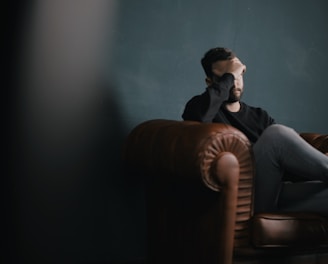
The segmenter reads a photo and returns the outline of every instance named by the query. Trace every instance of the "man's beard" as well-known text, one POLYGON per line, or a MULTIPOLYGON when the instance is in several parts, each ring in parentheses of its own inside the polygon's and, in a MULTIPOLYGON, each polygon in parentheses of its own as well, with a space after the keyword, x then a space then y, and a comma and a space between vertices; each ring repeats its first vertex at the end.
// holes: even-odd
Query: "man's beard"
POLYGON ((243 92, 241 88, 232 87, 230 90, 229 97, 227 101, 227 103, 233 103, 235 102, 240 101, 240 100, 242 96, 243 92), (237 93, 238 92, 240 93, 237 93))

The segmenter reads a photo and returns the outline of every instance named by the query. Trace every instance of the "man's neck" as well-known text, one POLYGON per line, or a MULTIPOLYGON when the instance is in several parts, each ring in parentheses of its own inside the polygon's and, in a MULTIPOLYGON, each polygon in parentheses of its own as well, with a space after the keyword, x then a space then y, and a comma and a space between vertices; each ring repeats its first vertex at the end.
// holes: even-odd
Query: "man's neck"
POLYGON ((225 106, 228 111, 233 112, 238 112, 240 110, 241 106, 239 101, 231 103, 226 103, 226 105, 225 106))

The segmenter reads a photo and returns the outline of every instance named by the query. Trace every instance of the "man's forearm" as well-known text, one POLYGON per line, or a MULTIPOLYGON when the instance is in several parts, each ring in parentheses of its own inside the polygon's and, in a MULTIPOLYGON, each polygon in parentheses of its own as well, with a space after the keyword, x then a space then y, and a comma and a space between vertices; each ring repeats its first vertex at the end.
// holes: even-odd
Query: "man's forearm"
POLYGON ((229 94, 230 90, 233 86, 234 82, 234 76, 231 74, 225 74, 225 75, 221 77, 219 81, 207 88, 207 91, 209 95, 208 106, 206 112, 204 112, 201 122, 213 122, 213 120, 224 102, 229 98, 229 94))
POLYGON ((234 83, 234 76, 231 74, 224 74, 218 81, 209 86, 203 94, 196 97, 190 100, 187 104, 184 112, 182 116, 184 120, 191 120, 203 122, 212 122, 219 110, 223 103, 228 99, 230 90, 234 83))

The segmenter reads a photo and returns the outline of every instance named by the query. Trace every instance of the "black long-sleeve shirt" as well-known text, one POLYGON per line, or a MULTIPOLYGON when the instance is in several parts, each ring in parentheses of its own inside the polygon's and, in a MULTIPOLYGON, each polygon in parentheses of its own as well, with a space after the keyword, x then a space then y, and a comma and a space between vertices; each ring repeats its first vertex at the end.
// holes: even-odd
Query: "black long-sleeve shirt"
POLYGON ((240 102, 241 106, 240 110, 237 112, 231 112, 226 109, 225 103, 229 97, 230 90, 234 84, 234 77, 231 73, 226 73, 216 82, 207 88, 203 94, 195 96, 187 102, 182 118, 185 120, 190 120, 210 123, 208 122, 224 123, 232 125, 244 133, 252 143, 255 143, 264 130, 270 125, 275 123, 274 119, 264 110, 260 108, 250 106, 243 102, 240 102))

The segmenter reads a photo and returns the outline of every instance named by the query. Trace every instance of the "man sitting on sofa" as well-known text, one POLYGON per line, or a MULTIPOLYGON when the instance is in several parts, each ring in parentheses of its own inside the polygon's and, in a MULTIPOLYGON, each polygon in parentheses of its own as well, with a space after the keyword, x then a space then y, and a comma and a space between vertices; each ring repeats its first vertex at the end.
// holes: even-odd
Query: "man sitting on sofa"
POLYGON ((195 96, 187 103, 182 116, 184 120, 224 123, 231 125, 243 132, 248 138, 252 144, 256 163, 255 192, 255 212, 296 211, 303 211, 316 212, 328 216, 328 156, 315 149, 301 138, 293 129, 280 124, 276 124, 273 118, 263 109, 256 107, 250 106, 240 100, 244 90, 243 75, 246 71, 246 67, 232 51, 226 48, 219 47, 208 50, 201 61, 206 77, 207 88, 202 94, 195 96), (290 179, 294 181, 304 181, 301 188, 292 191, 281 188, 282 181, 286 179, 286 175, 290 175, 290 179))

